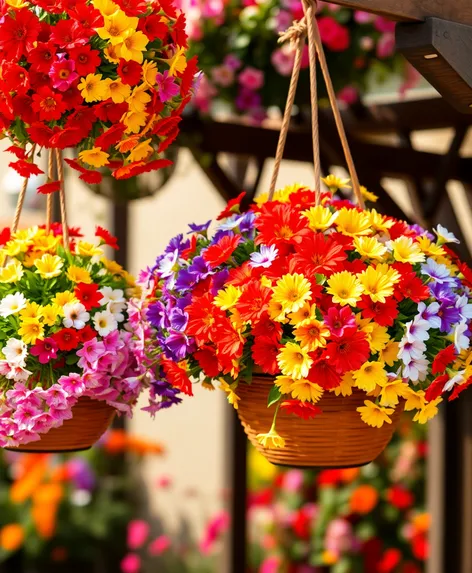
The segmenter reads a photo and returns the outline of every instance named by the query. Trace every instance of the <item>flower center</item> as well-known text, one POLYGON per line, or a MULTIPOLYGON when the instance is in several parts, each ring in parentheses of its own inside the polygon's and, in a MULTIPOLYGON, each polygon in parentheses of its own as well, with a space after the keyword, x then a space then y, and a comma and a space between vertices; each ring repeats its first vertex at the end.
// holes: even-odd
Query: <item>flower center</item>
POLYGON ((70 71, 67 69, 64 68, 59 71, 59 77, 62 79, 67 79, 70 75, 70 71))
POLYGON ((119 36, 120 34, 120 30, 117 26, 113 25, 109 28, 109 34, 112 36, 119 36))
POLYGON ((51 110, 55 109, 56 105, 56 102, 54 98, 52 97, 47 97, 41 102, 41 106, 42 108, 47 110, 51 110))

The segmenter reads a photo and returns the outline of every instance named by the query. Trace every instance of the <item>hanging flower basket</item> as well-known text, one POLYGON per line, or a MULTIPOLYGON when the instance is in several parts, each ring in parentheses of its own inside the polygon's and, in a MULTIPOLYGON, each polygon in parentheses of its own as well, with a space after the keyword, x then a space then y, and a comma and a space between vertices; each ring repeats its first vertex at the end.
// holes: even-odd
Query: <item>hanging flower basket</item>
POLYGON ((42 174, 41 170, 24 151, 27 143, 60 150, 76 148, 77 158, 67 160, 68 164, 79 172, 82 180, 90 184, 98 184, 102 177, 100 169, 105 168, 115 179, 124 179, 146 172, 167 167, 172 163, 161 156, 177 136, 182 112, 189 101, 196 68, 196 59, 186 62, 187 40, 184 15, 176 10, 171 0, 158 3, 146 0, 140 3, 98 1, 50 3, 27 0, 23 2, 5 2, 0 9, 0 64, 2 71, 0 86, 0 131, 14 143, 9 150, 18 157, 11 165, 23 176, 42 174))
POLYGON ((209 224, 191 226, 191 238, 176 237, 158 259, 154 270, 156 303, 150 305, 147 315, 163 348, 162 370, 168 383, 189 386, 191 376, 212 387, 215 379, 238 411, 248 437, 271 461, 285 465, 337 467, 363 465, 373 460, 386 446, 404 409, 415 412, 414 420, 424 424, 435 415, 445 394, 454 399, 472 383, 470 340, 472 271, 446 246, 458 240, 439 224, 433 235, 421 228, 365 208, 364 201, 377 199, 359 184, 329 72, 315 16, 315 2, 304 0, 306 23, 297 23, 285 34, 296 45, 296 55, 269 193, 257 199, 244 214, 240 212, 241 196, 230 202, 217 219, 222 221, 211 236, 209 224), (301 65, 306 32, 309 45, 315 191, 297 184, 275 192, 301 65), (319 60, 351 178, 343 180, 331 175, 322 179, 327 190, 321 190, 316 88, 316 65, 319 60), (341 188, 352 188, 356 203, 332 196, 341 188))

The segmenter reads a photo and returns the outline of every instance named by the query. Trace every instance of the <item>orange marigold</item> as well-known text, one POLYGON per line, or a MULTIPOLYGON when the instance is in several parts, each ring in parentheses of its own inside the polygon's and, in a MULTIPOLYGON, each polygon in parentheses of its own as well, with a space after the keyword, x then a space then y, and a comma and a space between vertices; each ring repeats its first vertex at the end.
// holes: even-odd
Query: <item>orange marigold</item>
POLYGON ((365 484, 367 485, 361 485, 352 492, 350 500, 350 508, 353 513, 357 513, 363 515, 372 511, 377 504, 379 496, 377 490, 373 486, 365 484))

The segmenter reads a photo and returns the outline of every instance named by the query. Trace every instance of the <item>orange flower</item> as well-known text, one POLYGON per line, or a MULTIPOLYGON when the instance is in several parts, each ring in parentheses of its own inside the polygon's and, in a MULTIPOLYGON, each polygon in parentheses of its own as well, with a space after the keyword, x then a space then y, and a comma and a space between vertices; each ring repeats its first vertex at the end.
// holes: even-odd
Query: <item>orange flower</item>
POLYGON ((431 522, 431 515, 428 513, 422 513, 415 516, 412 521, 413 526, 416 534, 424 533, 428 532, 431 522))
POLYGON ((340 477, 341 481, 347 484, 352 482, 358 477, 360 472, 358 468, 348 468, 340 470, 340 477))
POLYGON ((24 462, 29 468, 12 486, 10 490, 10 498, 13 503, 22 503, 29 499, 38 488, 45 476, 48 469, 48 457, 31 455, 29 459, 24 462), (33 465, 31 458, 35 458, 33 465))
POLYGON ((165 452, 164 447, 160 444, 156 442, 148 441, 137 437, 129 436, 127 440, 127 446, 130 451, 135 453, 139 455, 154 454, 161 454, 165 452))
POLYGON ((36 529, 39 535, 44 539, 50 539, 54 536, 56 529, 56 519, 58 507, 56 504, 46 505, 36 504, 31 507, 31 516, 36 529))
POLYGON ((378 501, 378 492, 373 486, 365 484, 367 485, 362 485, 355 489, 351 495, 350 502, 350 508, 353 513, 357 513, 363 515, 372 511, 375 507, 378 501))
POLYGON ((19 524, 9 524, 0 529, 0 547, 7 551, 15 551, 21 547, 23 543, 24 539, 24 531, 23 527, 19 524))
POLYGON ((104 448, 108 453, 113 454, 117 454, 125 451, 126 447, 126 434, 123 430, 113 429, 108 432, 105 437, 104 448))

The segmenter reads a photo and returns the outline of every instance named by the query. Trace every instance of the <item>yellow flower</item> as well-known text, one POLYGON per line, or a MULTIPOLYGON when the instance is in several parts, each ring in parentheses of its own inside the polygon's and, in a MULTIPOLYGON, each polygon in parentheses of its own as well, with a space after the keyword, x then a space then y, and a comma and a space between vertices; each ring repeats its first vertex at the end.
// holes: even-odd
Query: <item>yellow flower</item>
POLYGON ((181 46, 175 53, 172 58, 163 60, 169 65, 169 72, 168 70, 170 76, 176 75, 178 73, 182 73, 186 69, 187 65, 185 54, 185 49, 181 46))
POLYGON ((55 296, 52 300, 52 302, 56 305, 60 307, 62 307, 66 304, 71 303, 78 302, 78 300, 73 292, 69 291, 63 291, 65 292, 57 293, 55 296))
POLYGON ((67 272, 67 276, 69 280, 75 283, 84 283, 88 284, 92 283, 92 280, 89 271, 83 268, 71 265, 67 272))
POLYGON ((15 257, 23 251, 25 251, 29 247, 23 243, 20 242, 15 240, 11 240, 6 243, 2 250, 7 256, 11 257, 15 257))
POLYGON ((445 256, 446 252, 443 247, 438 245, 430 240, 427 236, 420 236, 416 238, 416 240, 419 247, 427 256, 445 256))
POLYGON ((306 379, 300 379, 292 382, 290 390, 292 397, 301 401, 304 402, 308 401, 314 403, 318 402, 321 398, 323 394, 323 389, 317 384, 310 381, 306 379))
POLYGON ((380 405, 390 407, 395 407, 399 402, 399 397, 403 397, 404 393, 404 388, 407 386, 400 380, 394 380, 387 383, 382 389, 380 393, 380 405))
POLYGON ((277 376, 275 380, 275 384, 279 389, 282 395, 283 394, 290 394, 291 388, 294 382, 293 378, 289 376, 277 376))
POLYGON ((394 269, 385 264, 380 264, 375 267, 370 266, 359 275, 359 279, 364 289, 364 293, 370 296, 373 302, 380 302, 385 303, 386 298, 393 295, 394 290, 394 286, 400 279, 399 273, 394 269))
POLYGON ((104 50, 104 54, 107 60, 111 62, 112 63, 116 63, 118 64, 120 60, 121 50, 121 45, 115 45, 109 44, 104 50))
POLYGON ((276 431, 274 425, 273 425, 268 433, 262 433, 257 435, 256 437, 260 444, 267 449, 271 449, 282 448, 285 446, 285 442, 284 438, 279 435, 276 431))
POLYGON ((124 271, 123 267, 116 262, 108 259, 104 256, 101 260, 101 261, 107 270, 113 275, 123 276, 124 271))
POLYGON ((147 93, 145 84, 141 84, 141 85, 134 88, 131 94, 128 99, 129 111, 137 113, 143 113, 147 105, 152 99, 149 93, 147 93))
POLYGON ((104 17, 104 26, 96 30, 101 39, 108 40, 113 45, 121 44, 125 39, 129 33, 135 31, 138 25, 138 17, 128 17, 122 10, 118 10, 110 15, 104 17))
POLYGON ((351 188, 350 181, 350 179, 343 179, 331 174, 326 177, 321 179, 332 193, 337 191, 342 188, 346 188, 347 189, 351 188))
POLYGON ((40 319, 42 315, 41 316, 41 311, 42 307, 37 303, 33 301, 28 301, 25 308, 20 311, 20 315, 21 319, 30 318, 40 319))
POLYGON ((281 304, 286 313, 295 312, 303 306, 306 301, 312 299, 310 282, 303 275, 296 273, 292 274, 287 274, 283 276, 277 282, 272 295, 272 300, 281 304))
POLYGON ((240 399, 233 390, 237 387, 237 382, 230 385, 222 379, 220 379, 220 389, 224 391, 227 395, 227 399, 229 404, 233 405, 236 410, 238 409, 238 403, 240 399))
MULTIPOLYGON (((136 286, 136 279, 133 275, 128 272, 124 270, 123 270, 121 274, 122 277, 126 282, 129 287, 131 287, 135 288, 136 286)), ((137 287, 139 289, 140 291, 140 287, 137 287)))
POLYGON ((324 550, 321 556, 323 564, 326 565, 331 566, 329 565, 334 565, 338 562, 340 558, 338 554, 333 551, 328 550, 324 550))
POLYGON ((23 261, 23 266, 27 268, 30 268, 36 264, 36 261, 42 257, 44 253, 43 251, 29 251, 29 252, 25 254, 23 261))
POLYGON ((82 96, 86 102, 90 103, 105 100, 107 97, 107 86, 106 82, 102 80, 102 75, 90 73, 85 77, 82 78, 78 86, 82 96))
POLYGON ((18 331, 19 335, 26 344, 34 344, 38 338, 42 338, 44 334, 44 327, 42 323, 36 318, 25 318, 21 320, 21 325, 18 331))
POLYGON ((341 271, 343 272, 334 273, 328 281, 327 293, 332 295, 333 302, 343 306, 347 305, 356 306, 357 301, 359 301, 363 292, 363 287, 355 275, 347 271, 341 271))
POLYGON ((390 220, 382 214, 378 213, 375 209, 370 209, 372 210, 367 211, 371 226, 375 231, 380 232, 385 232, 389 229, 394 225, 394 221, 390 220))
POLYGON ((126 127, 126 133, 139 133, 141 128, 146 124, 146 119, 148 114, 143 112, 139 113, 130 111, 125 114, 124 115, 121 120, 126 127))
POLYGON ((46 252, 40 259, 36 260, 36 271, 42 278, 47 279, 55 277, 61 274, 64 262, 62 258, 56 255, 51 255, 46 252))
POLYGON ((372 392, 379 386, 384 386, 387 382, 387 374, 384 368, 384 363, 374 361, 364 363, 361 368, 354 372, 352 374, 358 388, 367 392, 372 392))
POLYGON ((341 384, 330 391, 335 393, 336 396, 342 395, 343 396, 351 396, 353 392, 352 389, 355 384, 352 372, 346 372, 343 376, 341 380, 341 384))
POLYGON ((76 248, 76 252, 81 256, 88 257, 99 256, 103 255, 103 250, 95 245, 95 244, 83 241, 79 241, 76 248))
POLYGON ((56 324, 57 320, 63 315, 63 308, 56 304, 50 304, 45 306, 41 307, 40 311, 40 315, 43 320, 43 323, 48 326, 52 326, 56 324))
POLYGON ((80 152, 78 158, 79 156, 80 161, 97 168, 103 167, 109 163, 108 159, 110 155, 102 150, 101 147, 94 147, 94 148, 80 152))
POLYGON ((403 396, 406 400, 405 407, 405 411, 419 410, 423 408, 426 403, 425 396, 425 392, 421 390, 415 391, 407 385, 403 391, 403 396))
MULTIPOLYGON (((291 185, 287 186, 282 189, 276 191, 274 194, 273 200, 279 202, 288 202, 290 195, 302 189, 306 189, 306 186, 296 183, 291 185)), ((268 193, 264 193, 259 195, 255 199, 256 204, 260 206, 261 205, 268 201, 268 193)))
POLYGON ((338 216, 338 212, 332 213, 330 209, 321 205, 317 205, 301 213, 308 219, 310 229, 316 231, 321 230, 325 230, 332 226, 338 216))
POLYGON ((362 257, 364 257, 381 261, 383 260, 385 255, 387 252, 387 248, 374 237, 354 237, 354 245, 356 249, 362 257))
POLYGON ((287 322, 286 314, 283 305, 277 301, 271 300, 269 304, 268 312, 271 319, 277 322, 287 322))
POLYGON ((378 325, 377 323, 373 322, 372 327, 369 338, 369 342, 371 351, 375 352, 379 352, 385 348, 390 340, 390 337, 388 333, 388 328, 383 326, 378 325))
POLYGON ((55 253, 60 242, 61 242, 61 238, 51 234, 46 235, 35 237, 34 244, 34 250, 37 251, 48 252, 51 254, 55 253))
POLYGON ((29 3, 24 1, 25 0, 6 0, 6 4, 13 8, 14 9, 20 9, 28 6, 29 3))
POLYGON ((326 340, 330 335, 330 329, 323 323, 314 318, 311 318, 303 321, 297 325, 293 333, 296 340, 300 343, 301 347, 309 352, 315 351, 318 348, 322 348, 326 346, 326 340))
POLYGON ((0 283, 13 283, 19 281, 22 277, 24 273, 23 267, 19 261, 13 260, 4 267, 0 269, 0 283))
POLYGON ((394 410, 390 408, 384 408, 377 405, 369 400, 364 401, 365 406, 357 408, 357 411, 361 414, 361 418, 364 422, 370 426, 380 428, 385 423, 391 424, 393 422, 389 416, 394 413, 394 410))
POLYGON ((438 414, 438 405, 442 402, 442 398, 440 396, 431 402, 427 403, 421 407, 421 409, 417 412, 413 418, 413 421, 423 424, 427 423, 427 422, 438 414))
POLYGON ((407 263, 417 263, 425 261, 425 256, 418 244, 410 237, 402 236, 392 241, 391 241, 389 245, 393 250, 393 256, 396 261, 407 263))
POLYGON ((289 314, 290 324, 296 325, 302 322, 307 319, 316 318, 316 304, 311 305, 310 302, 306 302, 304 305, 295 312, 289 314))
POLYGON ((368 235, 372 233, 371 224, 369 218, 365 211, 360 212, 353 208, 348 208, 344 207, 338 212, 338 216, 335 222, 338 230, 342 233, 349 236, 368 235))
POLYGON ((120 42, 120 57, 127 61, 134 61, 141 64, 143 63, 144 57, 143 53, 146 49, 149 40, 145 34, 141 31, 129 30, 125 35, 121 44, 120 42))
POLYGON ((300 345, 289 341, 279 352, 277 359, 278 364, 282 373, 287 376, 291 376, 295 380, 307 377, 313 362, 308 352, 300 347, 300 345))
POLYGON ((228 285, 226 288, 219 290, 213 302, 215 305, 223 310, 227 310, 235 306, 238 300, 242 293, 241 289, 232 285, 228 285))
POLYGON ((149 157, 154 151, 154 150, 150 144, 152 138, 150 138, 140 143, 131 151, 129 155, 129 159, 133 162, 143 160, 149 157))
POLYGON ((111 98, 114 103, 123 103, 130 96, 131 90, 130 86, 122 83, 121 79, 118 78, 114 80, 108 78, 104 80, 106 87, 107 91, 106 95, 106 99, 111 98))
POLYGON ((120 7, 111 0, 92 0, 92 3, 95 8, 100 11, 101 14, 108 17, 118 11, 120 7))
POLYGON ((232 308, 230 311, 231 315, 230 319, 232 325, 237 332, 242 333, 242 332, 245 328, 247 323, 242 320, 241 317, 240 313, 236 308, 232 308))
POLYGON ((157 64, 154 62, 146 60, 143 64, 142 69, 142 77, 144 82, 150 87, 154 86, 156 84, 157 70, 157 64))
POLYGON ((368 189, 364 186, 360 186, 360 190, 363 197, 366 201, 369 201, 373 203, 377 202, 378 198, 378 196, 371 192, 367 190, 368 189))

